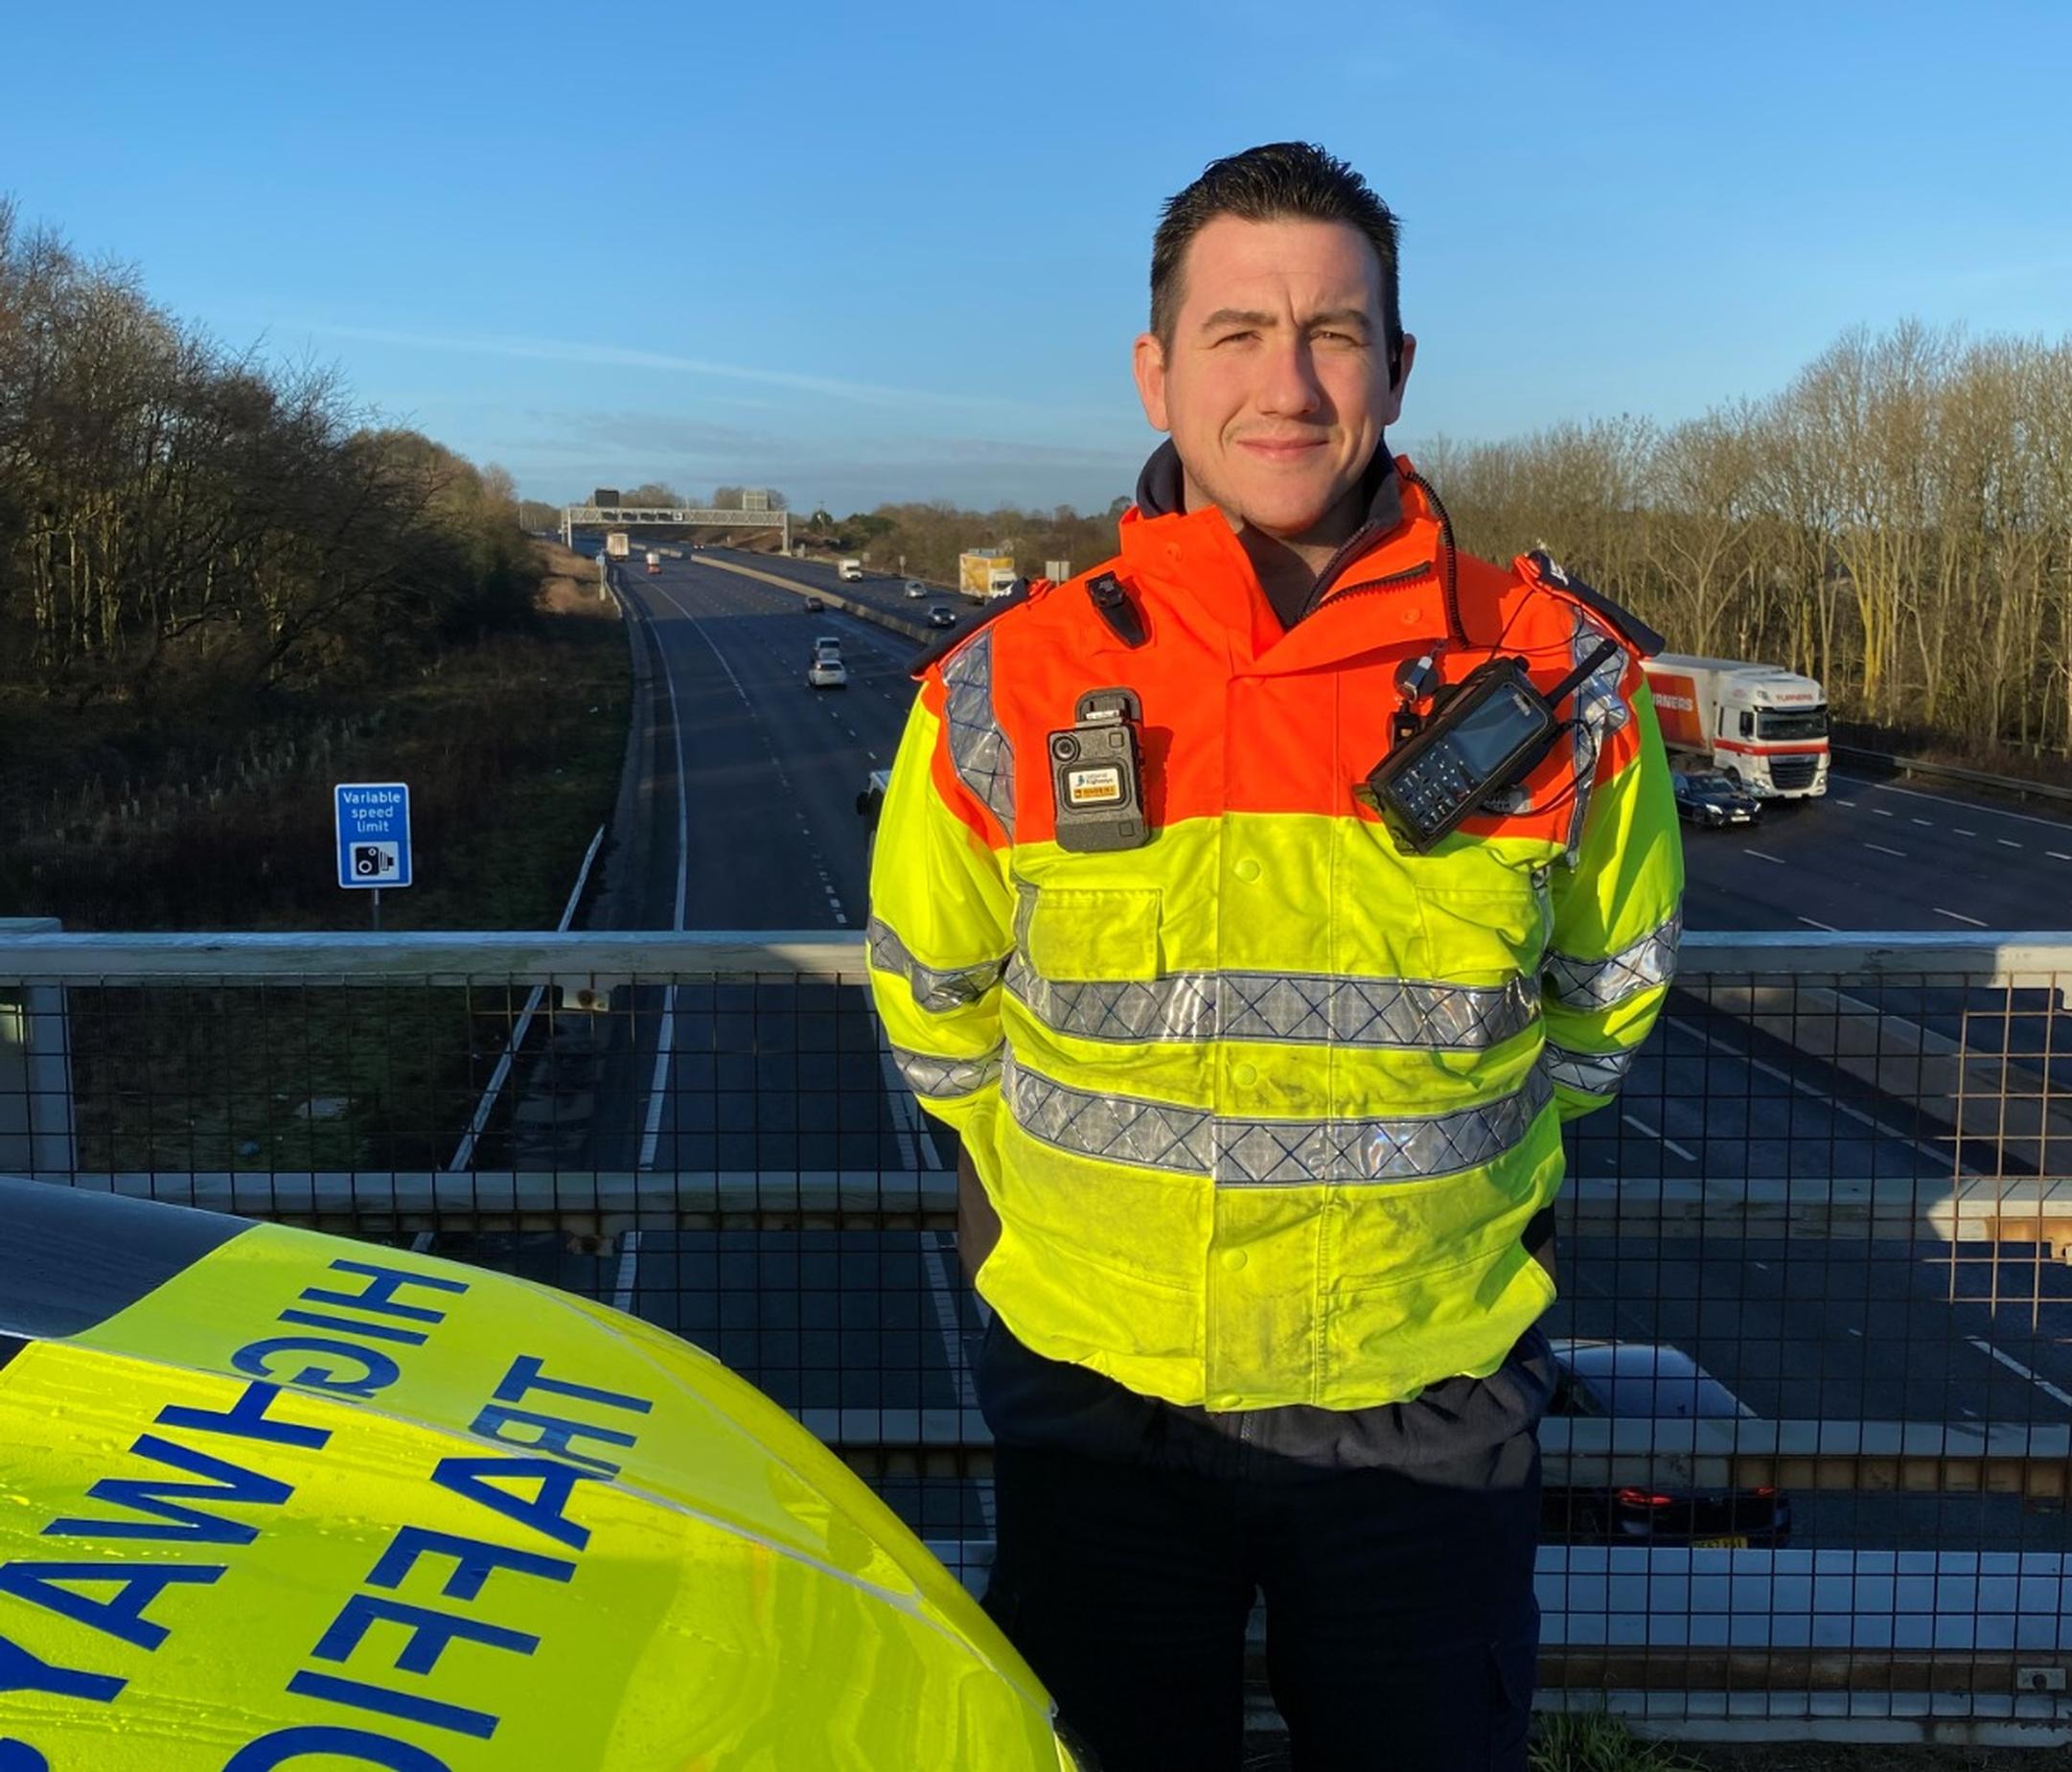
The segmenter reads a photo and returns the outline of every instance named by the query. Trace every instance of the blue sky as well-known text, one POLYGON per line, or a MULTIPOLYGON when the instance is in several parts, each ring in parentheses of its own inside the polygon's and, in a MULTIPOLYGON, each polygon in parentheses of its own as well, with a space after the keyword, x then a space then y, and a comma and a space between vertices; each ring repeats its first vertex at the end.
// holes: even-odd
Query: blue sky
POLYGON ((87 10, 15 8, 6 26, 9 101, 0 110, 0 190, 85 252, 133 261, 155 297, 231 345, 336 363, 359 401, 480 459, 505 462, 527 494, 560 500, 599 483, 769 484, 840 511, 897 497, 1095 507, 1128 487, 1152 442, 1126 375, 1158 204, 1214 156, 1261 140, 1313 138, 1353 161, 1404 219, 1404 311, 1421 347, 1399 437, 1491 438, 1623 410, 1669 422, 1779 386, 1847 326, 1922 319, 2056 337, 2072 328, 2072 5, 1462 5, 916 8, 428 5, 141 7, 118 0, 87 10))

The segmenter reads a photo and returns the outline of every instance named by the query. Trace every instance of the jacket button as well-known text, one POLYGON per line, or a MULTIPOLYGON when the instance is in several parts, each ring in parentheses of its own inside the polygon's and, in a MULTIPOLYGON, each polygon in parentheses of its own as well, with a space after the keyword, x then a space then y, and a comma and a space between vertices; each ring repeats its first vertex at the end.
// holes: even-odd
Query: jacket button
POLYGON ((1255 859, 1247 858, 1236 863, 1232 871, 1237 879, 1248 883, 1258 879, 1261 870, 1259 864, 1255 859))
POLYGON ((1249 1256, 1243 1249, 1230 1249, 1223 1252, 1220 1256, 1221 1264, 1225 1269, 1234 1272, 1247 1267, 1249 1256))
POLYGON ((1241 1398, 1233 1393, 1222 1393, 1209 1400, 1209 1407, 1219 1412, 1230 1412, 1240 1408, 1241 1398))
POLYGON ((1255 1067, 1248 1063, 1239 1063, 1232 1068, 1232 1081, 1241 1086, 1248 1086, 1255 1082, 1258 1074, 1255 1067))

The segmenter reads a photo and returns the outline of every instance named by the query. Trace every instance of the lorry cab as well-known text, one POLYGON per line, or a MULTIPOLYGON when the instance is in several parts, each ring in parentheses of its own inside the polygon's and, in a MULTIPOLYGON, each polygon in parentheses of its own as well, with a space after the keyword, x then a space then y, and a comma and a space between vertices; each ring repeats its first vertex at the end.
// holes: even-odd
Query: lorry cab
POLYGON ((863 576, 863 564, 859 558, 844 558, 838 562, 838 578, 843 582, 857 582, 862 580, 863 576))
POLYGON ((1644 662, 1665 741, 1669 749, 1703 758, 1756 799, 1811 797, 1827 793, 1830 754, 1826 696, 1819 681, 1777 667, 1751 662, 1664 654, 1644 662))

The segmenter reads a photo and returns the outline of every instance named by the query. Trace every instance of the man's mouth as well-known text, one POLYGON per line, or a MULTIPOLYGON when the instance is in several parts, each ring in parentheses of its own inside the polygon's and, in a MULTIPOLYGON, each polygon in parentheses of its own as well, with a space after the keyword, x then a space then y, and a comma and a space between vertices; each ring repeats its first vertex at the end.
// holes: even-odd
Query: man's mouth
POLYGON ((1285 463, 1297 461, 1324 447, 1324 438, 1275 439, 1240 438, 1236 446, 1269 462, 1285 463))

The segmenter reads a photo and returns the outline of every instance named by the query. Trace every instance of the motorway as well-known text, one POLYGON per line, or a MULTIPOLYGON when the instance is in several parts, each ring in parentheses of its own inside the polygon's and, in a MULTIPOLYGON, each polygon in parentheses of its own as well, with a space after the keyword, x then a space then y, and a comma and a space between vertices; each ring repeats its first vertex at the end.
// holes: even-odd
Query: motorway
MULTIPOLYGON (((854 800, 869 771, 890 763, 911 696, 912 640, 841 612, 806 613, 800 595, 725 568, 740 565, 914 621, 936 600, 973 613, 949 592, 909 603, 892 579, 838 587, 826 566, 712 550, 621 577, 648 682, 639 738, 641 831, 617 865, 610 926, 751 931, 863 927, 867 843, 854 800), (840 635, 851 686, 816 692, 803 679, 812 638, 840 635)), ((1771 1243, 1704 1232, 1662 1241, 1568 1238, 1552 1331, 1671 1342, 1686 1348, 1767 1418, 2072 1422, 2072 1270, 2025 1248, 1797 1238, 1771 1243)), ((512 1248, 502 1257, 634 1309, 699 1341, 792 1408, 948 1409, 969 1401, 962 1357, 979 1323, 944 1232, 648 1230, 611 1258, 512 1248)), ((920 1128, 897 1086, 859 990, 643 984, 594 1131, 597 1166, 695 1170, 933 1169, 949 1159, 948 1140, 920 1128)), ((2072 928, 2072 824, 1840 773, 1827 801, 1774 810, 1752 833, 1690 833, 1688 923, 1694 930, 2072 928)), ((1947 1130, 1680 992, 1616 1110, 1573 1130, 1572 1172, 1647 1189, 1667 1182, 1785 1177, 1949 1177, 1947 1130)), ((1825 1495, 1801 1501, 1797 1543, 2072 1549, 2065 1516, 2025 1513, 2017 1501, 1825 1495)), ((981 1530, 984 1485, 918 1478, 891 1497, 929 1537, 981 1530)), ((2067 1017, 2043 1012, 1993 1034, 2066 1087, 2067 1017)), ((1923 1026, 1966 1032, 1955 992, 1889 999, 1923 1026)))

